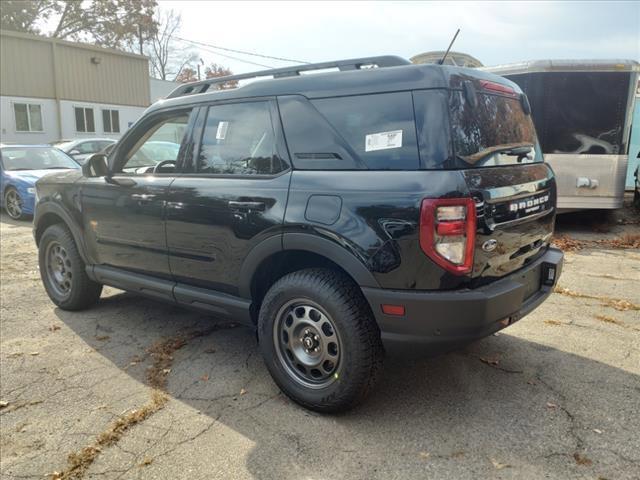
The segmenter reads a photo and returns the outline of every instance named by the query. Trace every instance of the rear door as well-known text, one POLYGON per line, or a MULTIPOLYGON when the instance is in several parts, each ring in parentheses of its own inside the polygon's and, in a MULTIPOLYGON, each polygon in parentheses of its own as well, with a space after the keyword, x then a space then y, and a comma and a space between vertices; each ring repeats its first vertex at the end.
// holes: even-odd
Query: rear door
POLYGON ((167 201, 166 222, 170 269, 175 279, 182 284, 211 289, 235 295, 238 291, 238 281, 240 268, 249 251, 264 239, 280 234, 284 216, 290 177, 290 171, 280 124, 274 100, 267 99, 211 105, 201 109, 194 132, 196 145, 190 165, 186 165, 180 176, 170 186, 167 201))

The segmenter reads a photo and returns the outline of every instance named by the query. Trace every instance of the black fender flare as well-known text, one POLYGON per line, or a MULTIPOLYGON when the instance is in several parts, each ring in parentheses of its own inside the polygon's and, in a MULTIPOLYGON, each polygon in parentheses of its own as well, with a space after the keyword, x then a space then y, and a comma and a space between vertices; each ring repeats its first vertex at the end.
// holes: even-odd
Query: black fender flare
POLYGON ((362 287, 379 288, 379 284, 372 273, 367 268, 365 264, 346 248, 338 243, 318 235, 306 233, 286 233, 270 237, 254 247, 247 256, 242 265, 239 278, 239 295, 244 298, 251 298, 251 283, 253 276, 264 260, 276 253, 290 251, 307 251, 324 257, 341 267, 362 287))
POLYGON ((37 234, 41 226, 43 218, 45 218, 47 214, 53 214, 59 217, 71 232, 81 257, 85 264, 89 265, 88 256, 83 239, 82 230, 80 226, 70 213, 57 203, 52 202, 38 203, 33 225, 34 235, 37 246, 39 243, 39 238, 37 234))

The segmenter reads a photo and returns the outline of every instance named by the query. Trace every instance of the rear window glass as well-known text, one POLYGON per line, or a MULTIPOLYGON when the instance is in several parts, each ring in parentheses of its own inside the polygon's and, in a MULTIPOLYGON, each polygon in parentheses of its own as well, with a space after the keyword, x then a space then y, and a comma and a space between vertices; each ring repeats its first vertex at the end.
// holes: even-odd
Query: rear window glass
POLYGON ((364 95, 313 100, 312 104, 328 121, 368 169, 383 169, 406 170, 419 168, 419 162, 413 110, 412 97, 410 91, 370 95, 364 95))
POLYGON ((450 117, 454 150, 459 168, 467 168, 504 165, 543 161, 537 142, 534 126, 530 115, 525 114, 519 99, 487 94, 477 93, 478 101, 476 107, 469 103, 462 91, 450 91, 450 117))

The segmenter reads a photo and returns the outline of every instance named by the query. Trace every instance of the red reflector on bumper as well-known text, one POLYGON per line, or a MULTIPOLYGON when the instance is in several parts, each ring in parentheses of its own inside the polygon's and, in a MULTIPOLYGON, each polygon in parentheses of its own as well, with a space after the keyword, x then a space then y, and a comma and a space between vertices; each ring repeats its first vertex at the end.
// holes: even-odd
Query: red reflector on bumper
POLYGON ((381 304, 382 309, 383 313, 388 314, 386 315, 403 316, 405 315, 405 307, 402 305, 381 304))

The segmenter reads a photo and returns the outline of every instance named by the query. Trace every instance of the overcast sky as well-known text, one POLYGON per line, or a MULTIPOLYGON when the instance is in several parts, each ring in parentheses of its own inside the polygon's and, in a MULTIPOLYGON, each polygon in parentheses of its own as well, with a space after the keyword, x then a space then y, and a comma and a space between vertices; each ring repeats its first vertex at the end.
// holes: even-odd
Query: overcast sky
MULTIPOLYGON (((462 28, 453 50, 470 53, 486 65, 536 59, 559 58, 623 58, 640 60, 640 1, 565 2, 394 2, 237 2, 171 1, 159 0, 160 6, 165 9, 173 9, 181 13, 183 22, 180 37, 225 47, 312 62, 386 54, 395 54, 408 58, 422 51, 445 50, 456 28, 462 28)), ((236 74, 262 68, 201 50, 205 62, 214 62, 229 66, 236 74)), ((229 52, 220 52, 270 66, 285 66, 291 63, 241 55, 229 52)))

